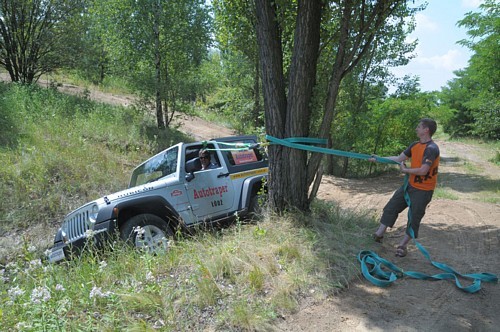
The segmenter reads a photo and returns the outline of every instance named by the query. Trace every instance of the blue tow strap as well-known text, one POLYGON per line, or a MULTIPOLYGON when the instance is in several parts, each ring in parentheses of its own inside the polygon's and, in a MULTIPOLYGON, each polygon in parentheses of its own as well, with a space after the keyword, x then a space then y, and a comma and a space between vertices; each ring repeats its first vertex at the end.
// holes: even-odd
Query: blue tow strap
MULTIPOLYGON (((412 271, 405 271, 389 261, 379 256, 375 252, 368 250, 363 250, 357 254, 357 258, 361 265, 361 272, 366 279, 375 285, 381 287, 386 287, 390 285, 398 279, 407 276, 415 279, 428 280, 439 280, 454 279, 456 285, 459 289, 469 293, 475 293, 481 289, 481 281, 490 282, 498 282, 498 278, 495 274, 487 273, 482 273, 462 274, 445 264, 438 262, 432 260, 427 250, 415 239, 413 230, 411 227, 411 203, 409 195, 407 191, 409 176, 405 175, 404 188, 405 197, 408 207, 408 219, 407 228, 416 246, 426 259, 435 267, 445 272, 443 273, 428 275, 420 272, 412 271), (459 279, 472 279, 472 283, 467 286, 463 286, 459 279)), ((319 147, 309 144, 315 144, 326 145, 327 141, 324 139, 298 137, 281 139, 266 135, 266 139, 275 144, 279 144, 291 148, 299 149, 314 152, 366 160, 370 158, 375 158, 377 162, 391 164, 398 164, 394 161, 386 158, 377 157, 366 154, 362 154, 319 147)))

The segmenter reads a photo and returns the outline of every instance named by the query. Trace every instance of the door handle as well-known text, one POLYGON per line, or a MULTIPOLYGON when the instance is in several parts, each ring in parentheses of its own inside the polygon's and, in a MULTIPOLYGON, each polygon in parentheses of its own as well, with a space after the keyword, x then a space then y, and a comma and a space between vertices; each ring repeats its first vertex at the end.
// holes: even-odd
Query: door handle
POLYGON ((229 173, 221 173, 217 175, 217 178, 220 178, 229 176, 229 173))

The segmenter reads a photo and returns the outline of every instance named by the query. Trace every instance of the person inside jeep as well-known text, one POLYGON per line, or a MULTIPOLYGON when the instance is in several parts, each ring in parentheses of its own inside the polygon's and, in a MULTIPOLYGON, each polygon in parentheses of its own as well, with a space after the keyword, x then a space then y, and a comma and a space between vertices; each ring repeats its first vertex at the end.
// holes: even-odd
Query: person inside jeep
POLYGON ((199 158, 201 163, 202 169, 202 170, 213 169, 220 167, 215 163, 211 162, 211 156, 209 151, 205 149, 201 149, 199 152, 199 158))

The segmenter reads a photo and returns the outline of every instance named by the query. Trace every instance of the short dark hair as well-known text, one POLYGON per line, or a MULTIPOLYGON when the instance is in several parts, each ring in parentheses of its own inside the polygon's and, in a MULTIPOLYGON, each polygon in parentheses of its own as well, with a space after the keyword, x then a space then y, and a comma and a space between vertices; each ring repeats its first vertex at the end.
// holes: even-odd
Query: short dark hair
POLYGON ((430 136, 433 136, 437 129, 437 125, 436 121, 430 118, 424 118, 419 121, 421 122, 424 127, 429 129, 429 132, 430 136))
POLYGON ((199 157, 205 156, 203 157, 208 157, 209 161, 211 158, 211 156, 209 151, 205 149, 201 149, 199 152, 199 157))

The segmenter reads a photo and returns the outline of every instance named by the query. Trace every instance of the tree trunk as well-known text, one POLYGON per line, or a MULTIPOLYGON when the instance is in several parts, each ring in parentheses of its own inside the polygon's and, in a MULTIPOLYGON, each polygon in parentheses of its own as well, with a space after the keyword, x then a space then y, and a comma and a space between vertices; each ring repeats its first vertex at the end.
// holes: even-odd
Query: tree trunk
MULTIPOLYGON (((274 4, 265 0, 256 0, 257 32, 261 62, 267 132, 271 135, 280 138, 304 136, 309 135, 310 105, 315 78, 319 44, 321 9, 321 2, 314 0, 299 1, 295 35, 294 49, 290 71, 289 99, 287 103, 284 81, 281 42, 274 4)), ((309 204, 307 197, 308 188, 307 177, 307 153, 301 150, 288 148, 277 145, 272 145, 269 150, 270 169, 269 184, 269 194, 271 206, 279 212, 291 207, 301 210, 308 210, 309 204)))
MULTIPOLYGON (((256 0, 257 32, 257 36, 259 47, 260 61, 262 76, 265 111, 265 120, 267 133, 278 138, 283 138, 285 133, 286 103, 285 85, 284 81, 281 43, 281 39, 277 22, 274 4, 266 0, 256 0)), ((283 152, 285 148, 279 145, 271 145, 269 148, 269 176, 268 183, 270 204, 273 209, 283 211, 286 205, 286 198, 280 195, 288 190, 288 182, 285 177, 289 176, 287 171, 288 167, 287 162, 283 162, 283 152)))
MULTIPOLYGON (((330 155, 325 156, 326 160, 326 163, 324 169, 324 173, 332 175, 334 171, 334 159, 333 155, 329 154, 330 155)), ((328 147, 330 148, 333 146, 333 142, 332 135, 329 135, 328 140, 328 147)))
POLYGON ((157 125, 159 129, 165 128, 165 122, 163 114, 162 103, 162 95, 161 91, 162 87, 161 72, 161 66, 160 41, 160 29, 159 25, 160 19, 160 13, 161 9, 160 4, 160 0, 155 3, 154 24, 155 60, 155 64, 156 88, 155 86, 156 94, 155 101, 157 121, 157 125))
MULTIPOLYGON (((320 32, 321 14, 322 6, 320 1, 314 0, 299 1, 294 41, 293 53, 290 71, 289 91, 287 108, 286 137, 308 137, 311 112, 310 107, 316 75, 316 66, 319 52, 320 32)), ((291 149, 289 157, 290 173, 290 189, 288 190, 289 202, 296 208, 303 210, 309 210, 308 190, 309 186, 307 175, 308 152, 297 149, 291 149)))

